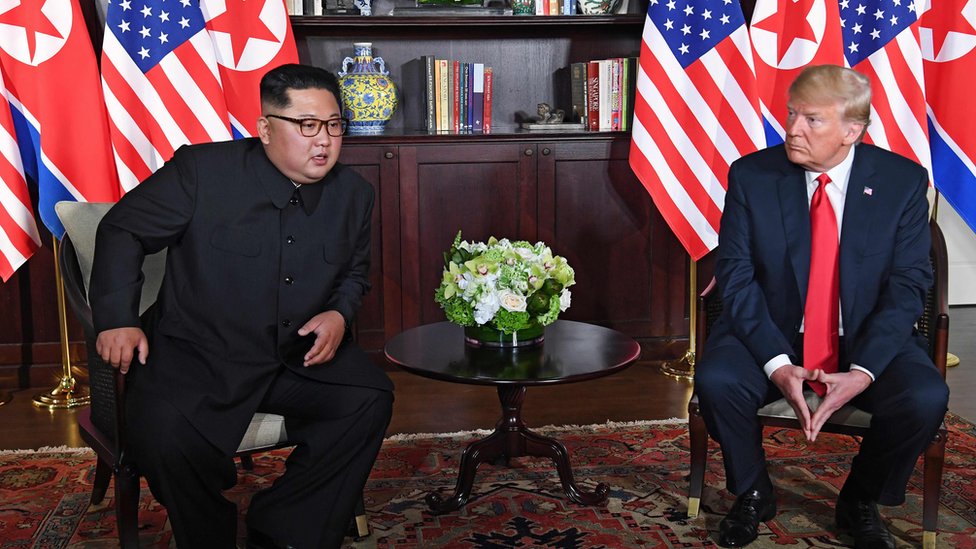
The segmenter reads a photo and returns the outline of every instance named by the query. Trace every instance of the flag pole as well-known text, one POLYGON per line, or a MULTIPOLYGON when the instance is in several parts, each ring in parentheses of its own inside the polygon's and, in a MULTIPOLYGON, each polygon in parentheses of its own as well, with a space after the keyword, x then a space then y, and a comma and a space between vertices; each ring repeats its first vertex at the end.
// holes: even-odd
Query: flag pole
MULTIPOLYGON (((936 221, 938 216, 939 199, 941 195, 938 189, 935 189, 935 194, 933 202, 931 218, 936 221)), ((947 352, 946 367, 954 367, 960 365, 960 360, 958 356, 952 353, 947 352)))
POLYGON ((48 391, 36 395, 32 401, 35 406, 51 410, 72 408, 86 405, 90 403, 90 396, 87 387, 78 385, 72 374, 69 347, 68 332, 63 280, 61 273, 59 254, 59 240, 52 235, 54 255, 55 277, 61 349, 61 358, 63 370, 61 379, 57 385, 48 391))
POLYGON ((676 360, 666 361, 662 364, 660 369, 663 374, 676 379, 690 381, 694 379, 696 336, 697 314, 697 269, 695 260, 689 258, 689 339, 689 346, 683 356, 676 360))

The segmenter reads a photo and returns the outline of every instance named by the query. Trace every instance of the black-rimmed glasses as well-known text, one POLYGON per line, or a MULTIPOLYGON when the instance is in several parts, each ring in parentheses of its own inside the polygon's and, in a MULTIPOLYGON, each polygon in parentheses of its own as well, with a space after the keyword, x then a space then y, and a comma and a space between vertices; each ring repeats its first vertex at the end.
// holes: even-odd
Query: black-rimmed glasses
POLYGON ((298 125, 302 135, 306 137, 313 137, 319 134, 324 125, 328 135, 334 137, 339 137, 345 134, 348 124, 348 120, 341 118, 332 118, 328 120, 322 120, 314 118, 305 118, 297 119, 273 114, 269 114, 264 117, 271 118, 275 118, 294 123, 298 125))

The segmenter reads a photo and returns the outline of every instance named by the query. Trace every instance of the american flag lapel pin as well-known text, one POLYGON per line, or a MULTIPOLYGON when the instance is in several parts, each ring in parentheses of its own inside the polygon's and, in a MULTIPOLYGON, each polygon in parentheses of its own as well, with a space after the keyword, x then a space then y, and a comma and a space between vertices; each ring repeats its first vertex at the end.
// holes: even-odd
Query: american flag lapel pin
POLYGON ((867 196, 872 196, 873 192, 873 189, 870 187, 865 186, 863 189, 863 194, 867 196))

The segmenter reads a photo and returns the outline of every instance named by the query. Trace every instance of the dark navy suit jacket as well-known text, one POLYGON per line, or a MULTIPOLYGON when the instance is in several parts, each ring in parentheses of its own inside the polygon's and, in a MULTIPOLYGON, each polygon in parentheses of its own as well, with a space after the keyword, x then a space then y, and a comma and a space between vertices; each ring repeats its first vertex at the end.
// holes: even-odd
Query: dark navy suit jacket
MULTIPOLYGON (((879 377, 898 352, 907 352, 924 363, 929 361, 912 330, 922 311, 925 294, 932 282, 927 200, 928 174, 921 166, 905 158, 865 143, 856 146, 845 202, 840 247, 840 290, 846 357, 879 377)), ((746 156, 731 165, 715 273, 724 308, 705 345, 711 349, 736 342, 745 345, 760 367, 776 355, 788 354, 797 362, 793 347, 802 322, 808 282, 811 232, 804 168, 789 162, 783 146, 775 146, 746 156)))

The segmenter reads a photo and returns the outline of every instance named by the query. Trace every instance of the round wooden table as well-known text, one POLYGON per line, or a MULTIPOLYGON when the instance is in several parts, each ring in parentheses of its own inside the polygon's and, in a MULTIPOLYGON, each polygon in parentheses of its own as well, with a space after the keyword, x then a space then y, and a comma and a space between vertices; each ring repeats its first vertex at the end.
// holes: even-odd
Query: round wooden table
POLYGON ((429 494, 425 500, 433 512, 442 513, 458 509, 468 501, 478 465, 521 456, 549 457, 555 462, 563 488, 570 499, 581 504, 598 504, 606 501, 609 488, 601 482, 592 493, 583 491, 576 485, 565 446, 556 439, 534 433, 526 427, 521 417, 521 409, 527 387, 532 386, 580 382, 622 371, 640 356, 640 348, 637 342, 622 333, 603 327, 572 321, 558 321, 546 328, 544 341, 540 345, 515 349, 477 348, 465 344, 462 328, 447 322, 425 325, 405 331, 389 340, 384 348, 387 359, 410 373, 446 382, 495 386, 501 403, 501 417, 490 435, 469 445, 462 455, 457 483, 453 495, 446 500, 436 493, 429 494))

